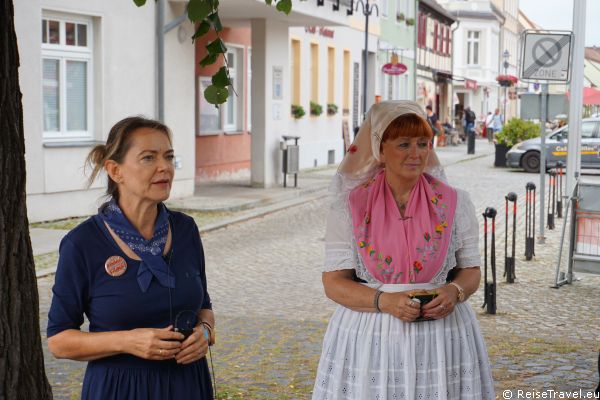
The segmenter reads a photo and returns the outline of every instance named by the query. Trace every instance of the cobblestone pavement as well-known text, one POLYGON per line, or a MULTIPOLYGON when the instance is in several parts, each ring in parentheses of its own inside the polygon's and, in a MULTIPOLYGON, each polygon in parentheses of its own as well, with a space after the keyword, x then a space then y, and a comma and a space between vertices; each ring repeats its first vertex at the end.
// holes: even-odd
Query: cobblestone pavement
MULTIPOLYGON (((327 211, 326 200, 320 199, 286 210, 205 234, 203 238, 207 259, 209 287, 217 319, 218 342, 213 351, 217 384, 221 399, 309 399, 324 332, 335 305, 324 296, 320 278, 320 267, 323 257, 324 223, 327 211)), ((493 317, 482 312, 482 289, 469 300, 477 312, 488 346, 499 396, 506 389, 592 390, 597 383, 596 362, 600 340, 600 276, 586 276, 571 285, 552 290, 562 220, 558 220, 557 229, 547 233, 546 245, 536 244, 536 257, 531 262, 524 261, 523 195, 526 181, 538 182, 539 176, 490 167, 494 159, 489 156, 450 166, 447 171, 450 182, 470 192, 479 214, 486 206, 495 206, 499 212, 497 223, 498 313, 493 317), (519 196, 519 212, 516 248, 516 284, 501 283, 504 264, 504 194, 514 190, 519 196)), ((57 399, 78 398, 84 363, 56 360, 46 354, 46 369, 57 399)), ((39 279, 41 324, 44 331, 53 277, 39 279)))

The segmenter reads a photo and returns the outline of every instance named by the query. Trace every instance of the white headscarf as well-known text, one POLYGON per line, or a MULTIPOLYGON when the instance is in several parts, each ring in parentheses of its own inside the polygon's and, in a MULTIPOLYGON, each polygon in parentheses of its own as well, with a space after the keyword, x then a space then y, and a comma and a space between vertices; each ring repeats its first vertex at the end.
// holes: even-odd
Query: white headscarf
MULTIPOLYGON (((402 115, 414 114, 426 120, 426 114, 420 105, 413 101, 400 100, 396 101, 386 101, 375 104, 371 107, 354 140, 339 167, 337 177, 332 184, 332 191, 338 194, 347 193, 359 184, 375 176, 383 167, 380 158, 380 147, 383 134, 392 121, 402 115)), ((436 157, 430 157, 430 162, 426 169, 428 173, 446 181, 445 175, 436 157)))

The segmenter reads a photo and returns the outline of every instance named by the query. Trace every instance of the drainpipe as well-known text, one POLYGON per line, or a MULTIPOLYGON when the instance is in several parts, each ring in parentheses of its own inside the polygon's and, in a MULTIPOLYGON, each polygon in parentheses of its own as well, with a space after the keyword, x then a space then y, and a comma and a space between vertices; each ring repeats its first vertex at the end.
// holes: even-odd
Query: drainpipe
POLYGON ((155 28, 156 36, 156 52, 157 94, 157 119, 162 122, 164 122, 165 105, 164 92, 165 73, 164 38, 165 34, 182 24, 187 19, 187 10, 181 15, 172 21, 165 25, 164 21, 165 17, 164 0, 156 0, 155 28))
POLYGON ((452 37, 451 60, 451 72, 452 76, 451 97, 450 101, 451 107, 451 111, 450 113, 451 117, 451 121, 454 122, 455 118, 454 92, 454 65, 455 43, 455 31, 459 29, 460 24, 459 17, 459 10, 456 15, 456 27, 452 29, 452 37))
POLYGON ((418 37, 419 17, 418 19, 419 13, 419 0, 414 0, 415 4, 415 13, 414 17, 415 21, 414 27, 414 36, 413 71, 413 101, 416 101, 417 97, 417 80, 418 58, 419 51, 418 44, 418 37))
POLYGON ((157 58, 156 62, 157 72, 157 117, 159 121, 164 122, 164 0, 156 0, 155 26, 156 32, 156 46, 157 58))

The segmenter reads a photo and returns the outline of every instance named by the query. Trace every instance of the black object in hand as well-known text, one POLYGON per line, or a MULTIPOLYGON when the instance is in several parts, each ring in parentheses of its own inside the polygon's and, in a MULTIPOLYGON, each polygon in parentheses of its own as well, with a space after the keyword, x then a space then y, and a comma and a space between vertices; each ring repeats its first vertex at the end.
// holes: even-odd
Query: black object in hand
POLYGON ((193 332, 193 328, 183 329, 174 328, 174 331, 180 333, 184 335, 184 338, 181 340, 183 341, 187 339, 193 332))
MULTIPOLYGON (((426 304, 433 300, 439 294, 435 293, 426 293, 422 294, 418 294, 410 295, 411 299, 418 299, 421 307, 426 304)), ((432 320, 432 318, 426 318, 421 315, 415 319, 415 322, 425 321, 432 320)))
POLYGON ((173 330, 184 335, 184 340, 188 338, 193 332, 194 327, 198 324, 198 317, 196 312, 191 310, 185 310, 178 313, 175 319, 174 328, 173 330))
POLYGON ((437 293, 431 293, 429 294, 424 294, 412 295, 411 298, 420 300, 421 307, 422 306, 428 303, 434 299, 437 295, 437 293))

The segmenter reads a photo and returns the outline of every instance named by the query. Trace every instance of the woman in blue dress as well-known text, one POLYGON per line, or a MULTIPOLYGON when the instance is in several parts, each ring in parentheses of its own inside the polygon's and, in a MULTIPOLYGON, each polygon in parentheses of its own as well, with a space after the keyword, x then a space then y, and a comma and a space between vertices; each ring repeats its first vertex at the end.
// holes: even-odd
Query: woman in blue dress
POLYGON ((108 175, 108 202, 101 206, 98 213, 68 233, 62 241, 47 329, 49 349, 56 357, 88 362, 82 389, 82 399, 101 400, 120 399, 143 400, 147 399, 200 400, 214 399, 206 357, 209 345, 215 342, 213 311, 207 288, 203 250, 197 226, 192 218, 184 214, 168 210, 163 203, 169 196, 174 173, 172 144, 170 130, 159 122, 133 116, 119 122, 111 129, 106 145, 95 146, 87 160, 93 167, 90 185, 103 169, 108 175), (89 321, 89 332, 81 331, 85 315, 89 321))

